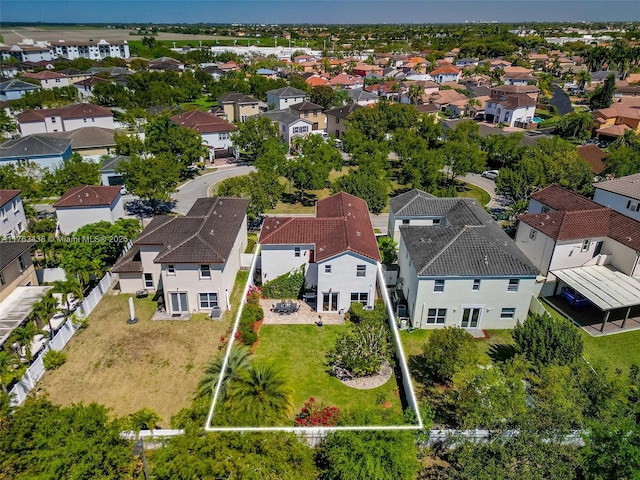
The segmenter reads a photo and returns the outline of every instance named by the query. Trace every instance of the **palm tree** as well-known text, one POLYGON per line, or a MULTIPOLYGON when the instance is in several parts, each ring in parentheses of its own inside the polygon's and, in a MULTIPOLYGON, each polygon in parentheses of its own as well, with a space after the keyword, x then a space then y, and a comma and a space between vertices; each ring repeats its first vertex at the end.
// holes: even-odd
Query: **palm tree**
POLYGON ((637 134, 636 134, 634 130, 627 130, 623 135, 618 137, 612 144, 612 146, 631 146, 638 143, 639 138, 637 134))
POLYGON ((421 98, 424 91, 421 86, 417 84, 412 84, 409 88, 407 96, 412 104, 416 105, 418 104, 418 100, 421 98))
MULTIPOLYGON (((234 344, 231 348, 224 374, 224 380, 221 386, 220 392, 220 396, 223 401, 226 397, 228 385, 237 380, 241 372, 249 368, 251 364, 250 359, 251 353, 249 347, 234 344)), ((210 360, 206 366, 204 375, 199 382, 196 394, 196 398, 213 397, 214 392, 223 366, 224 356, 220 355, 210 360)))
POLYGON ((149 408, 145 407, 140 410, 129 415, 129 422, 132 429, 138 434, 141 430, 153 430, 157 428, 161 418, 156 412, 149 408))
POLYGON ((465 115, 467 115, 468 117, 469 111, 472 108, 480 107, 481 105, 481 101, 476 98, 470 98, 468 102, 465 111, 465 115))
POLYGON ((50 336, 54 335, 53 334, 53 329, 50 322, 51 317, 53 316, 57 309, 57 301, 53 296, 50 290, 40 301, 33 305, 32 310, 32 314, 36 316, 39 320, 41 326, 46 322, 48 323, 50 336))
POLYGON ((80 301, 83 297, 83 292, 82 287, 78 279, 74 277, 71 277, 66 280, 62 281, 54 281, 54 287, 52 291, 58 293, 62 294, 64 300, 66 304, 66 311, 65 315, 69 315, 71 309, 68 296, 73 294, 80 301))
POLYGON ((266 423, 273 423, 284 420, 288 417, 293 407, 291 398, 292 390, 287 384, 287 380, 280 369, 269 363, 254 364, 249 368, 241 372, 237 380, 228 387, 227 404, 231 414, 239 415, 243 419, 249 419, 253 422, 266 423))
POLYGON ((583 70, 577 73, 576 78, 578 82, 578 86, 580 90, 584 90, 585 87, 588 83, 590 86, 591 80, 591 76, 589 71, 587 70, 583 70))

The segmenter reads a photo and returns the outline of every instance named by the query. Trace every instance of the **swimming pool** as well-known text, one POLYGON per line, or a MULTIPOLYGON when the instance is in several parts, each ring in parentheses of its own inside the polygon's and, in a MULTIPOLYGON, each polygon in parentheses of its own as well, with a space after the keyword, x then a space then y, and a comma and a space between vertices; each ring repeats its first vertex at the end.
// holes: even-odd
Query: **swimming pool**
POLYGON ((539 117, 534 117, 533 120, 534 123, 542 123, 543 121, 543 119, 539 117))

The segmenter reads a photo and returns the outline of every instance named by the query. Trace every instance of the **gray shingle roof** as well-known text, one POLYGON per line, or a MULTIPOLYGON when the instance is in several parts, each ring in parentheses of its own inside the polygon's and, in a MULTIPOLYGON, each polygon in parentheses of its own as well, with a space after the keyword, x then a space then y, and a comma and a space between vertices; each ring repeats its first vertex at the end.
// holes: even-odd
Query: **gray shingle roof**
POLYGON ((62 132, 52 132, 37 134, 45 137, 59 139, 67 139, 71 140, 73 149, 108 147, 116 146, 115 138, 115 134, 123 131, 99 127, 82 127, 74 130, 62 132))
POLYGON ((68 149, 72 142, 68 139, 62 139, 50 138, 39 135, 28 135, 28 136, 6 142, 0 146, 0 158, 13 157, 26 157, 46 155, 59 155, 63 153, 68 149))
POLYGON ((41 88, 39 85, 36 85, 16 79, 12 79, 10 80, 4 81, 0 83, 0 91, 3 92, 11 91, 32 90, 37 90, 41 88))
POLYGON ((354 99, 355 101, 359 101, 378 100, 378 96, 362 89, 352 89, 347 91, 350 98, 354 99))
POLYGON ((130 161, 130 156, 119 155, 114 157, 107 159, 102 163, 101 170, 103 172, 108 171, 112 171, 116 169, 122 161, 130 161))
POLYGON ((635 174, 606 181, 594 184, 594 188, 614 193, 633 199, 640 200, 640 173, 635 174))
POLYGON ((306 96, 306 93, 303 91, 289 86, 281 88, 268 91, 267 94, 271 94, 280 98, 306 96))
POLYGON ((289 108, 284 110, 270 110, 260 114, 272 120, 288 125, 296 121, 303 121, 309 124, 313 123, 303 118, 298 117, 298 115, 293 114, 289 108))
POLYGON ((4 242, 0 242, 0 270, 4 269, 4 268, 18 257, 28 250, 36 242, 28 241, 6 241, 4 242))
POLYGON ((325 114, 328 115, 332 115, 339 118, 346 119, 352 113, 356 110, 364 107, 356 103, 352 103, 354 104, 349 104, 339 107, 334 108, 326 111, 325 114))

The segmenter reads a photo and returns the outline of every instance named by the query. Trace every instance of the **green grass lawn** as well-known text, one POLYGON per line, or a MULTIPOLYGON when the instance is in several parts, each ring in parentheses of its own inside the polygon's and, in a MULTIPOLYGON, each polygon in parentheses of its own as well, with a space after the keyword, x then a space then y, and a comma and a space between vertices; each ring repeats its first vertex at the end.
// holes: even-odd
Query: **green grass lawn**
POLYGON ((207 97, 201 97, 192 102, 184 102, 179 105, 186 109, 195 108, 200 110, 207 111, 212 107, 217 106, 218 102, 216 101, 211 101, 207 100, 207 97))
POLYGON ((382 399, 390 402, 394 411, 401 412, 401 404, 397 391, 397 386, 394 376, 382 386, 369 390, 359 390, 347 386, 329 374, 325 358, 326 354, 335 344, 337 337, 347 327, 339 325, 326 325, 321 328, 314 325, 268 325, 261 328, 259 333, 260 341, 255 353, 257 359, 270 360, 282 368, 289 379, 289 383, 293 390, 294 412, 299 412, 306 400, 313 397, 320 402, 347 410, 359 407, 370 407, 376 405, 382 399))
POLYGON ((479 204, 483 206, 488 204, 492 200, 488 192, 481 188, 471 184, 463 182, 458 182, 457 188, 457 192, 459 197, 469 198, 473 198, 477 200, 479 204))

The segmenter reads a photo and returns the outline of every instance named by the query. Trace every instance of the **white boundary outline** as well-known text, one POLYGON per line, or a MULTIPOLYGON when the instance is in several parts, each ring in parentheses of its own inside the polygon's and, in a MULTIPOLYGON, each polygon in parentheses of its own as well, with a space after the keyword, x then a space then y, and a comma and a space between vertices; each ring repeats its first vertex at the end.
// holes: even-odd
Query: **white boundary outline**
MULTIPOLYGON (((349 426, 327 427, 214 427, 210 425, 213 418, 216 405, 225 376, 228 360, 235 336, 237 332, 242 311, 246 301, 246 297, 254 275, 258 258, 260 253, 260 247, 258 243, 249 271, 247 279, 241 298, 239 307, 230 336, 222 366, 221 373, 216 386, 204 429, 208 432, 292 432, 301 434, 322 436, 334 431, 397 431, 420 430, 424 428, 416 397, 399 334, 391 302, 386 288, 380 288, 387 309, 389 320, 389 327, 392 333, 397 358, 402 375, 404 390, 408 407, 413 409, 417 418, 417 424, 392 426, 393 425, 349 426)), ((377 276, 380 286, 385 285, 381 264, 377 263, 377 276)))

